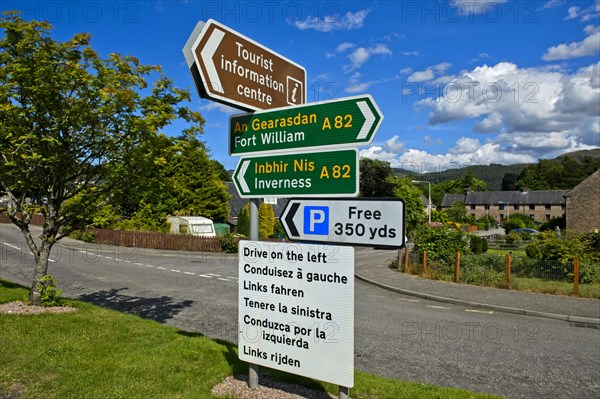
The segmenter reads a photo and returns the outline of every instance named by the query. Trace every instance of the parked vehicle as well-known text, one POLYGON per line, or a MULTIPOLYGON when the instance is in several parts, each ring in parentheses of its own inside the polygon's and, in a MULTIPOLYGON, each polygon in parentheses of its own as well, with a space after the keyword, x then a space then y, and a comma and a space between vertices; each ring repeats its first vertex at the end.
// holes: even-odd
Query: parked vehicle
POLYGON ((514 229, 513 232, 518 233, 524 233, 536 235, 534 234, 539 234, 540 233, 536 230, 531 228, 516 228, 518 229, 514 229))
POLYGON ((216 237, 215 227, 213 221, 207 218, 200 216, 168 216, 167 220, 170 224, 170 233, 175 234, 190 234, 195 236, 208 237, 216 237))

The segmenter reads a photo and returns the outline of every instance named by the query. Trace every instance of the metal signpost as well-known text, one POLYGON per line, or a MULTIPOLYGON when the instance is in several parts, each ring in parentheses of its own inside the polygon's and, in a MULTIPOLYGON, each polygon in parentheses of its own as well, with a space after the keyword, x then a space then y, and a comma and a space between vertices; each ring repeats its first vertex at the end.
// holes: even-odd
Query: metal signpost
POLYGON ((268 152, 277 152, 297 150, 336 148, 370 144, 382 121, 383 117, 372 97, 367 95, 322 102, 231 116, 229 122, 229 155, 244 155, 268 152))
POLYGON ((334 196, 354 196, 358 194, 358 155, 356 149, 349 149, 337 151, 285 154, 278 154, 259 157, 241 158, 233 175, 234 183, 241 198, 283 197, 300 196, 305 197, 329 195, 334 196))
POLYGON ((200 22, 195 29, 183 50, 184 54, 200 95, 222 103, 246 110, 256 110, 303 104, 306 100, 306 72, 303 67, 210 18, 206 23, 200 22))
MULTIPOLYGON (((250 241, 240 242, 239 303, 239 358, 249 362, 249 388, 258 387, 258 364, 339 384, 339 399, 348 399, 353 380, 354 251, 351 247, 271 243, 258 241, 258 199, 266 197, 351 197, 359 195, 359 167, 357 146, 371 143, 384 117, 371 96, 365 95, 306 105, 306 72, 303 67, 214 20, 198 23, 182 50, 200 96, 253 113, 231 116, 229 128, 229 155, 254 155, 240 158, 232 179, 241 198, 250 198, 250 241)), ((404 204, 377 200, 377 205, 364 202, 321 200, 303 203, 292 200, 285 213, 284 225, 290 239, 347 244, 364 244, 376 242, 378 246, 398 248, 404 244, 404 204)))
POLYGON ((405 228, 404 223, 405 209, 403 200, 378 198, 374 199, 323 199, 291 199, 287 204, 281 216, 281 221, 289 239, 310 242, 326 242, 335 244, 354 245, 360 245, 384 248, 402 248, 405 243, 405 228))

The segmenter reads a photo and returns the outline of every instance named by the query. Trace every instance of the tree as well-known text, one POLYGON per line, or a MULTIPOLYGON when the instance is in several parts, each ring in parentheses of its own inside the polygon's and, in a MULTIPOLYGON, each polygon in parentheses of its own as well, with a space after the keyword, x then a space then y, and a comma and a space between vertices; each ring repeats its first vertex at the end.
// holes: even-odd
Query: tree
POLYGON ((421 198, 421 190, 412 183, 410 178, 404 177, 406 178, 397 178, 395 181, 395 188, 394 193, 395 197, 403 200, 405 207, 405 220, 407 235, 411 235, 412 230, 420 223, 423 222, 425 216, 424 209, 424 205, 421 198))
POLYGON ((16 13, 5 13, 0 22, 4 34, 0 42, 0 124, 0 189, 9 199, 6 211, 11 220, 21 231, 35 258, 35 267, 29 297, 31 303, 40 304, 39 285, 48 268, 48 259, 54 244, 62 238, 61 228, 77 217, 78 212, 67 212, 66 202, 81 194, 79 213, 86 209, 85 204, 97 204, 99 199, 106 198, 113 182, 124 181, 114 178, 128 169, 133 151, 175 119, 180 118, 191 124, 186 133, 197 134, 202 132, 203 117, 180 104, 191 97, 188 92, 175 87, 157 66, 143 66, 134 57, 111 54, 104 60, 91 48, 89 34, 77 34, 65 42, 54 41, 50 36, 51 25, 45 22, 25 21, 16 13), (41 238, 37 242, 28 227, 35 211, 44 215, 41 238), (147 80, 155 76, 153 87, 149 90, 147 80))
POLYGON ((262 202, 259 207, 259 237, 262 239, 266 239, 274 234, 275 222, 275 217, 274 210, 271 204, 269 204, 262 202))
POLYGON ((450 208, 443 210, 447 215, 449 220, 454 222, 463 223, 468 221, 468 217, 466 208, 464 204, 460 201, 456 201, 452 203, 450 208))
MULTIPOLYGON (((273 235, 275 226, 275 219, 273 207, 269 204, 263 202, 259 206, 258 212, 259 224, 258 228, 259 238, 265 239, 273 235)), ((237 232, 247 237, 250 237, 250 203, 248 202, 242 209, 238 217, 237 232)))
POLYGON ((501 188, 502 191, 514 191, 516 188, 516 184, 518 176, 517 174, 513 173, 506 173, 502 179, 501 188))
POLYGON ((394 191, 396 186, 396 177, 394 172, 389 163, 384 161, 361 158, 359 167, 360 171, 360 197, 368 197, 391 198, 395 197, 394 191))

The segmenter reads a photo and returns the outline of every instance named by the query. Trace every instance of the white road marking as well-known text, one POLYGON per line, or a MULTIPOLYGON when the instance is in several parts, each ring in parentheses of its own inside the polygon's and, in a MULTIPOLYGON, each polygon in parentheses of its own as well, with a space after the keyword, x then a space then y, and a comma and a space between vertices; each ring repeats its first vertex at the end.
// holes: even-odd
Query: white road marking
POLYGON ((184 274, 191 275, 195 275, 195 273, 191 272, 183 272, 184 274))
POLYGON ((181 271, 182 270, 173 269, 169 269, 173 272, 180 273, 181 271))
POLYGON ((451 308, 441 306, 431 305, 426 305, 426 307, 430 308, 439 309, 448 310, 451 308))
POLYGON ((144 266, 151 268, 153 268, 155 266, 147 264, 144 266))
MULTIPOLYGON (((21 248, 12 244, 6 243, 5 241, 4 245, 8 246, 14 249, 21 251, 21 248)), ((50 258, 47 260, 52 263, 53 263, 56 261, 50 258)), ((33 256, 35 255, 31 252, 28 253, 33 256)))
POLYGON ((420 302, 420 300, 416 299, 412 299, 398 298, 399 300, 409 302, 420 302))
POLYGON ((211 278, 214 276, 211 276, 207 275, 203 274, 198 275, 205 278, 211 278))
POLYGON ((486 311, 471 309, 465 309, 466 312, 477 313, 486 314, 490 314, 490 315, 494 313, 493 311, 486 311))
POLYGON ((158 266, 157 269, 164 270, 168 270, 166 268, 158 266))
POLYGON ((229 279, 219 277, 218 280, 226 281, 230 281, 231 280, 227 280, 229 279))

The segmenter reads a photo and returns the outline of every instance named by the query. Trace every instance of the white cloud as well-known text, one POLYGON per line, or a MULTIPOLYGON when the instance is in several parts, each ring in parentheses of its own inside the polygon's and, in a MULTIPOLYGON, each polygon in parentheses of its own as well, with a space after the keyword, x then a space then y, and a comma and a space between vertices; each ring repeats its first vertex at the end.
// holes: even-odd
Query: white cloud
MULTIPOLYGON (((373 146, 360 151, 360 156, 390 162, 392 167, 401 168, 423 173, 428 172, 433 172, 473 165, 497 163, 504 164, 535 162, 537 158, 529 154, 506 151, 499 143, 487 143, 481 144, 478 140, 462 137, 455 144, 446 154, 432 154, 422 150, 412 149, 403 149, 400 153, 387 144, 383 146, 373 146)), ((396 140, 395 145, 400 146, 396 140)))
POLYGON ((567 13, 565 20, 578 19, 582 22, 587 22, 591 20, 600 16, 600 0, 596 0, 592 6, 586 8, 582 8, 578 6, 572 6, 568 8, 567 13))
POLYGON ((584 30, 588 35, 583 41, 577 42, 573 42, 569 44, 560 44, 556 46, 550 47, 542 57, 545 61, 564 60, 574 58, 589 56, 592 56, 600 52, 600 29, 596 26, 587 26, 584 30))
POLYGON ((383 56, 392 54, 392 52, 386 45, 380 44, 370 47, 359 47, 353 50, 348 56, 350 64, 345 66, 344 69, 346 72, 353 71, 361 67, 365 63, 374 55, 379 55, 383 56))
POLYGON ((348 11, 344 16, 337 14, 322 18, 314 17, 308 17, 303 20, 287 21, 300 30, 306 30, 310 29, 322 32, 328 32, 342 30, 348 30, 359 29, 363 27, 364 21, 370 10, 360 10, 354 13, 348 11))
POLYGON ((211 101, 204 105, 199 107, 200 110, 205 111, 211 111, 216 110, 223 113, 230 114, 238 113, 241 112, 237 109, 217 102, 211 101))
POLYGON ((435 76, 432 70, 431 69, 427 69, 423 71, 418 71, 411 74, 407 79, 407 81, 412 83, 417 82, 422 82, 432 80, 435 76))
POLYGON ((457 8, 468 15, 473 14, 480 14, 487 10, 491 7, 494 7, 506 2, 508 1, 506 0, 452 0, 451 5, 457 8))
MULTIPOLYGON (((554 157, 566 152, 600 147, 600 61, 571 73, 555 68, 520 68, 514 64, 505 62, 490 66, 485 65, 459 73, 438 97, 431 97, 417 103, 418 107, 429 108, 429 125, 438 125, 472 120, 473 132, 486 135, 485 141, 476 137, 463 136, 444 154, 432 154, 425 151, 408 148, 396 137, 384 144, 361 151, 362 156, 389 161, 394 167, 411 167, 420 171, 429 171, 476 164, 534 162, 538 159, 554 157)), ((439 137, 439 132, 435 134, 423 134, 428 144, 439 137)), ((434 127, 430 126, 428 130, 435 132, 434 127)), ((423 84, 429 86, 431 81, 423 84)))
MULTIPOLYGON (((407 82, 413 83, 420 82, 430 81, 434 79, 437 75, 445 73, 446 70, 451 67, 452 64, 447 62, 443 62, 436 65, 430 66, 422 71, 418 71, 413 73, 407 78, 407 82)), ((413 71, 409 69, 404 69, 407 71, 413 71)))
POLYGON ((347 42, 345 42, 340 44, 336 47, 335 51, 341 53, 339 52, 343 52, 351 48, 355 47, 355 44, 347 42))

